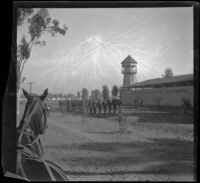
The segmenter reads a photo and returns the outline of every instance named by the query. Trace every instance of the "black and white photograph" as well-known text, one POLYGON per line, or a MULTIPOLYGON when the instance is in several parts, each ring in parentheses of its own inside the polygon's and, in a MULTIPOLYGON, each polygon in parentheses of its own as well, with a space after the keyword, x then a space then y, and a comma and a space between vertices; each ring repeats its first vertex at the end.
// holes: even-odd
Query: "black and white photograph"
MULTIPOLYGON (((25 3, 24 5, 15 3, 15 27, 13 27, 16 43, 12 54, 15 55, 16 63, 15 100, 13 104, 6 103, 5 107, 16 106, 15 117, 16 122, 12 124, 16 134, 16 140, 9 137, 8 122, 4 126, 4 162, 12 155, 9 146, 15 143, 16 166, 14 170, 4 170, 4 176, 31 181, 185 181, 195 181, 196 158, 195 153, 195 88, 194 33, 194 6, 166 6, 161 7, 123 6, 107 6, 76 6, 51 6, 37 5, 25 3)), ((6 114, 11 117, 8 110, 6 114)))

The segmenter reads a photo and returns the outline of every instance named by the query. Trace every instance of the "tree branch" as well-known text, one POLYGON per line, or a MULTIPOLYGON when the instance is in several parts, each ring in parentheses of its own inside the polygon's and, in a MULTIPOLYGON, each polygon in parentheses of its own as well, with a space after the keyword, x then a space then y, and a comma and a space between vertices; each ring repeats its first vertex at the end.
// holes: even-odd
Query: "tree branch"
MULTIPOLYGON (((38 38, 41 34, 45 32, 49 32, 53 30, 59 29, 59 27, 51 26, 49 27, 47 27, 36 34, 33 35, 30 40, 28 44, 26 49, 28 49, 26 50, 30 49, 30 53, 31 52, 33 44, 35 40, 35 38, 38 38)), ((23 61, 22 55, 21 55, 19 60, 18 60, 19 68, 21 70, 17 71, 19 72, 19 78, 20 76, 19 80, 20 79, 24 68, 24 66, 28 59, 24 59, 23 61)))

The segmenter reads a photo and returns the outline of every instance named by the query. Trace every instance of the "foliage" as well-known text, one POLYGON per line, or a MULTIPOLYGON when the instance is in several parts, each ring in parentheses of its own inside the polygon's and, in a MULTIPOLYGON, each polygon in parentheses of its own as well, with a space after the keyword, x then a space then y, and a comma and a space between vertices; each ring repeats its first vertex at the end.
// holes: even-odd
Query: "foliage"
POLYGON ((31 8, 18 8, 17 11, 17 26, 19 26, 23 24, 25 19, 33 13, 33 9, 31 8))
POLYGON ((87 99, 88 97, 88 95, 89 93, 87 88, 83 88, 82 91, 82 97, 83 99, 87 99))
MULTIPOLYGON (((44 34, 50 34, 50 36, 55 36, 56 34, 65 35, 67 28, 66 26, 60 27, 59 22, 56 20, 52 20, 50 16, 49 15, 48 10, 44 8, 42 8, 37 11, 33 16, 28 18, 28 22, 29 26, 28 28, 30 37, 30 41, 27 41, 25 36, 22 37, 21 42, 18 46, 17 49, 17 54, 18 72, 18 76, 20 79, 24 68, 24 64, 26 63, 30 56, 31 50, 33 45, 38 45, 43 46, 46 44, 44 40, 41 40, 41 36, 44 34)), ((33 9, 18 9, 17 19, 18 25, 22 25, 24 21, 25 17, 26 18, 33 13, 33 9)))
POLYGON ((29 35, 30 33, 31 37, 35 37, 39 38, 44 32, 48 32, 53 36, 55 36, 56 33, 60 33, 61 35, 65 35, 65 33, 67 29, 67 28, 64 24, 63 28, 59 27, 59 22, 56 20, 52 20, 50 16, 49 15, 48 10, 44 8, 43 8, 39 10, 35 15, 28 19, 29 24, 29 35))
POLYGON ((118 97, 117 96, 119 92, 119 89, 117 85, 114 85, 112 89, 112 96, 118 97))
POLYGON ((102 95, 104 100, 108 100, 109 98, 109 89, 107 85, 103 85, 102 90, 103 88, 102 95))
POLYGON ((95 91, 93 89, 91 92, 91 98, 94 99, 95 97, 95 91))
POLYGON ((80 98, 80 92, 77 92, 77 97, 80 98))
POLYGON ((164 72, 163 78, 164 77, 169 77, 173 76, 173 73, 171 68, 166 68, 164 72))
POLYGON ((101 94, 100 90, 96 89, 94 91, 94 97, 97 101, 98 100, 101 98, 101 94))
POLYGON ((30 51, 31 51, 29 47, 28 42, 27 43, 26 39, 24 35, 21 40, 21 43, 18 47, 18 58, 21 58, 23 60, 28 59, 30 56, 30 51))

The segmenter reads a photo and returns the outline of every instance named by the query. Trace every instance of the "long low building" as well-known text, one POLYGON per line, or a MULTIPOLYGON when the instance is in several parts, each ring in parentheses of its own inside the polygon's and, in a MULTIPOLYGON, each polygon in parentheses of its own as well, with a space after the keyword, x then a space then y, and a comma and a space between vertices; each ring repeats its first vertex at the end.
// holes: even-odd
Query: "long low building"
POLYGON ((123 104, 128 105, 134 105, 136 100, 141 100, 143 105, 156 105, 171 106, 175 106, 180 105, 181 101, 183 97, 190 100, 193 106, 193 75, 194 74, 188 74, 186 75, 182 75, 165 77, 161 78, 152 79, 137 83, 127 87, 124 87, 121 92, 121 99, 123 104))

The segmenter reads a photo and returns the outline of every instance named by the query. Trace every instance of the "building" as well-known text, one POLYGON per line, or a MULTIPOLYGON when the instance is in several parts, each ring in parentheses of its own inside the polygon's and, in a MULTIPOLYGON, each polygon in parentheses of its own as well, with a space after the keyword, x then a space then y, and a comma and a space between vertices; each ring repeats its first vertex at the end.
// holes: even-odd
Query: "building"
POLYGON ((183 97, 190 100, 193 106, 194 101, 193 100, 193 74, 185 74, 187 75, 168 76, 170 77, 157 78, 148 80, 141 82, 136 83, 127 85, 123 85, 123 87, 120 94, 121 96, 121 100, 124 105, 134 105, 137 100, 141 101, 143 105, 150 105, 171 106, 179 106, 183 97))
POLYGON ((121 64, 122 64, 122 72, 124 75, 123 83, 123 87, 127 87, 132 85, 133 84, 137 82, 136 76, 137 70, 137 62, 129 55, 128 55, 121 64))
POLYGON ((126 88, 128 88, 137 90, 138 89, 149 89, 156 88, 171 87, 188 86, 193 86, 193 74, 188 74, 186 75, 180 75, 168 77, 159 78, 147 80, 139 83, 134 84, 126 88))

